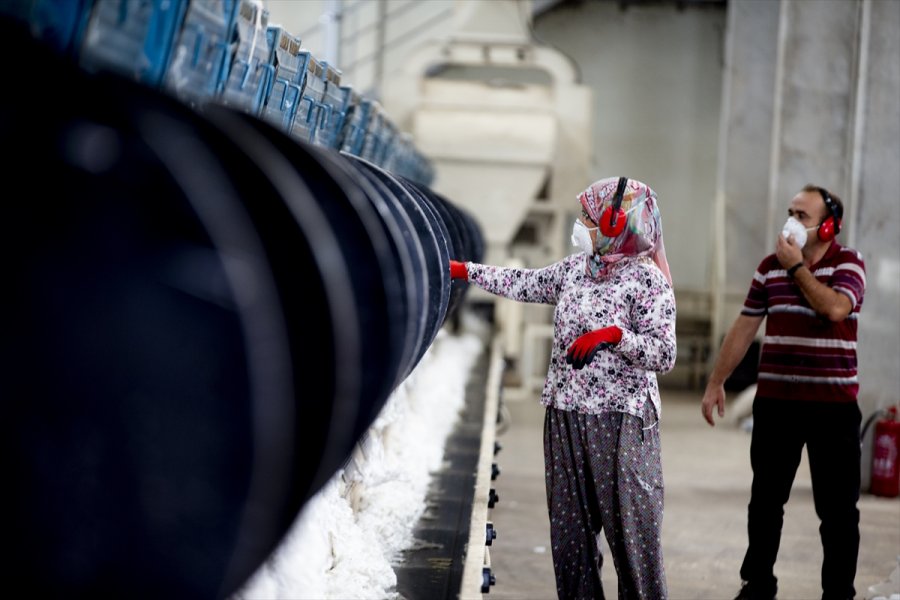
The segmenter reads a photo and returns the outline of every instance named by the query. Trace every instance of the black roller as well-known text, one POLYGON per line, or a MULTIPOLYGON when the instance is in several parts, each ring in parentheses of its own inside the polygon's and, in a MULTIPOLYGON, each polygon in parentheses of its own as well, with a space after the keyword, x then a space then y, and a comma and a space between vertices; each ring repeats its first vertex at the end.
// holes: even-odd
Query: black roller
MULTIPOLYGON (((455 223, 460 240, 459 248, 454 260, 463 261, 483 262, 483 240, 480 228, 475 220, 465 211, 461 209, 442 196, 436 193, 432 193, 436 206, 442 206, 449 215, 447 221, 455 223)), ((453 281, 452 294, 456 302, 451 308, 451 313, 457 313, 468 289, 468 283, 458 279, 453 281)))
POLYGON ((427 308, 429 302, 428 267, 427 251, 424 242, 419 235, 413 216, 409 214, 387 179, 380 176, 378 168, 359 157, 342 153, 349 164, 372 183, 379 191, 383 202, 401 231, 408 254, 411 258, 412 274, 405 284, 412 300, 411 313, 413 320, 413 335, 407 339, 407 345, 404 355, 404 363, 397 379, 396 384, 405 379, 418 360, 423 339, 429 326, 427 308))
MULTIPOLYGON (((353 348, 336 347, 336 352, 359 357, 355 363, 338 371, 337 376, 362 377, 362 386, 354 404, 354 414, 334 424, 339 430, 333 434, 343 439, 342 431, 356 441, 370 425, 392 390, 401 370, 409 306, 404 283, 409 267, 409 257, 399 255, 390 226, 386 225, 368 196, 378 193, 336 153, 292 138, 260 119, 226 109, 210 107, 207 112, 223 128, 228 121, 238 120, 272 145, 310 194, 310 199, 325 216, 339 243, 339 256, 333 257, 335 266, 347 269, 350 287, 334 301, 355 306, 359 344, 353 348)), ((290 265, 291 257, 288 252, 285 257, 290 278, 302 285, 314 284, 312 280, 304 283, 305 273, 290 265)), ((304 309, 301 297, 295 307, 309 327, 314 325, 320 314, 304 309)), ((337 465, 330 461, 322 472, 327 477, 333 473, 337 465)), ((337 444, 345 459, 351 448, 342 443, 337 444)), ((227 131, 238 131, 238 127, 232 123, 227 131)), ((306 206, 296 206, 292 210, 304 211, 306 206)), ((318 485, 325 482, 317 478, 318 485)))
MULTIPOLYGON (((314 185, 296 168, 296 144, 285 135, 263 121, 226 108, 209 106, 204 114, 212 126, 205 136, 225 165, 264 244, 268 261, 275 274, 285 311, 296 390, 296 435, 287 449, 294 461, 290 502, 291 520, 304 501, 321 487, 348 456, 361 431, 348 425, 368 414, 373 389, 383 385, 382 362, 364 359, 363 342, 373 322, 382 328, 390 327, 387 293, 391 278, 358 277, 349 261, 350 252, 368 256, 366 267, 378 273, 376 236, 370 236, 352 207, 332 196, 326 211, 314 185), (330 208, 344 207, 337 219, 330 208), (355 245, 343 239, 352 233, 355 245)), ((387 341, 372 346, 384 356, 387 341)))
POLYGON ((457 260, 482 262, 484 253, 484 243, 480 228, 474 218, 467 211, 444 199, 445 205, 454 216, 456 221, 459 225, 463 240, 463 257, 457 260))
POLYGON ((362 167, 353 160, 344 155, 338 155, 339 160, 354 178, 378 214, 390 243, 397 269, 396 273, 399 278, 399 285, 397 306, 404 315, 402 328, 394 332, 392 337, 400 346, 399 356, 392 370, 395 374, 391 387, 395 388, 407 375, 426 318, 421 308, 426 289, 421 277, 425 262, 421 241, 414 235, 414 229, 409 217, 385 184, 369 170, 362 167))
POLYGON ((426 292, 423 298, 424 325, 419 337, 410 370, 417 364, 433 340, 442 323, 446 306, 443 299, 448 297, 449 289, 445 290, 443 284, 443 271, 449 260, 446 256, 446 245, 442 250, 436 236, 438 235, 426 211, 416 200, 405 186, 392 175, 379 167, 361 158, 351 157, 354 161, 372 173, 385 184, 410 219, 414 228, 414 233, 420 242, 424 253, 424 269, 422 273, 422 279, 426 286, 426 292))
MULTIPOLYGON (((449 254, 443 222, 420 192, 375 167, 356 159, 350 161, 331 151, 296 141, 258 119, 224 109, 210 108, 206 113, 243 148, 253 148, 253 140, 240 132, 240 128, 226 123, 231 119, 242 120, 266 138, 290 164, 296 175, 304 179, 303 189, 307 188, 326 216, 340 241, 343 260, 349 270, 359 316, 358 327, 366 355, 355 369, 362 374, 362 391, 356 404, 356 418, 352 420, 350 410, 339 411, 347 418, 331 420, 331 424, 351 434, 350 441, 358 439, 371 424, 389 394, 410 371, 433 340, 446 315, 449 299, 449 254), (437 307, 412 293, 416 288, 439 299, 437 307), (423 323, 421 330, 415 330, 410 323, 423 323), (431 311, 422 311, 422 305, 430 306, 431 311)), ((326 451, 338 451, 344 458, 349 450, 346 436, 331 434, 324 442, 326 451)), ((325 456, 312 489, 316 489, 336 468, 334 457, 325 456)), ((288 258, 285 272, 296 281, 304 280, 292 267, 288 258)), ((279 237, 265 232, 267 217, 257 224, 266 239, 279 237)), ((340 408, 340 398, 335 398, 336 410, 340 408)), ((267 159, 259 164, 274 163, 274 159, 267 159)), ((301 306, 303 302, 291 302, 291 306, 301 306)), ((316 312, 305 311, 304 318, 316 312)))
POLYGON ((5 177, 29 182, 29 197, 4 204, 2 247, 7 258, 0 380, 5 410, 1 443, 6 484, 1 506, 9 521, 3 538, 11 549, 2 565, 9 585, 43 596, 211 597, 224 595, 251 572, 277 540, 292 475, 292 455, 280 443, 294 438, 295 386, 280 294, 261 241, 226 171, 210 150, 191 117, 164 99, 134 102, 146 92, 124 84, 89 80, 15 35, 3 35, 5 50, 26 53, 32 61, 18 61, 6 74, 27 89, 39 89, 49 70, 65 94, 4 95, 0 100, 0 135, 13 151, 2 166, 5 177), (48 71, 33 72, 29 65, 40 64, 48 71))
MULTIPOLYGON (((432 206, 440 216, 446 230, 449 241, 448 250, 451 259, 460 261, 467 260, 463 234, 459 229, 465 225, 460 221, 459 214, 446 205, 448 201, 426 186, 413 183, 420 191, 430 199, 432 206)), ((455 313, 468 286, 467 282, 461 279, 451 280, 446 318, 455 313)))
POLYGON ((473 215, 462 208, 461 211, 468 223, 470 228, 472 241, 472 246, 471 250, 474 261, 483 263, 485 255, 485 240, 481 229, 477 221, 473 215))
POLYGON ((4 541, 14 550, 3 566, 9 585, 52 596, 227 597, 243 584, 275 547, 303 505, 343 463, 391 393, 412 371, 465 291, 465 283, 449 281, 449 260, 480 260, 484 242, 473 218, 439 195, 362 159, 298 142, 256 117, 208 104, 200 115, 169 96, 114 76, 89 76, 34 41, 27 32, 0 22, 0 49, 30 57, 10 64, 4 76, 17 87, 0 98, 0 136, 12 151, 2 168, 7 180, 27 182, 29 195, 4 203, 2 249, 8 258, 0 349, 0 389, 6 410, 0 441, 8 484, 0 504, 11 520, 4 541), (60 94, 42 93, 48 72, 60 94))
POLYGON ((431 273, 435 280, 439 283, 440 299, 439 307, 434 324, 434 330, 429 343, 433 341, 435 335, 446 319, 449 307, 451 284, 449 269, 449 262, 453 248, 449 231, 442 216, 430 198, 418 184, 397 175, 398 180, 417 202, 432 225, 438 247, 440 264, 437 273, 431 273))

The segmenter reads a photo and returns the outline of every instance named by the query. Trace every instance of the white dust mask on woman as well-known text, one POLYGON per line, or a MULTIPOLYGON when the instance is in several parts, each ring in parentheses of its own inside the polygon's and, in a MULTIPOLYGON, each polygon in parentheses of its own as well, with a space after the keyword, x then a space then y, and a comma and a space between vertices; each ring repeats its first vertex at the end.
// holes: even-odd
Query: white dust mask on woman
POLYGON ((590 234, 590 231, 599 229, 599 227, 589 228, 582 223, 580 219, 576 219, 573 226, 573 230, 571 240, 573 246, 577 247, 583 252, 589 255, 593 254, 594 249, 590 234))

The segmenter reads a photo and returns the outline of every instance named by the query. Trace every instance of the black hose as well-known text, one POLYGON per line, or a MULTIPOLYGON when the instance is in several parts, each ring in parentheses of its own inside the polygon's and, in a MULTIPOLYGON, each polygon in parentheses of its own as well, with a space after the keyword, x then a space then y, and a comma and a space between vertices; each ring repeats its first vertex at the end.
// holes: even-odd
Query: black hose
POLYGON ((884 416, 888 413, 888 409, 878 409, 869 416, 863 425, 861 429, 860 438, 860 447, 862 447, 865 436, 869 428, 874 420, 879 417, 884 416))

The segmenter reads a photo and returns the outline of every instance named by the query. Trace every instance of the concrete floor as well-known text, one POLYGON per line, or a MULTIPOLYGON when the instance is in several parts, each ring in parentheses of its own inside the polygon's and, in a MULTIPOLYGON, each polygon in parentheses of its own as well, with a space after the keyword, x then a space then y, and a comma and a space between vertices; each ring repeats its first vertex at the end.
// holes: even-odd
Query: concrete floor
MULTIPOLYGON (((670 596, 673 600, 732 599, 740 586, 739 570, 746 544, 746 508, 751 480, 749 457, 750 436, 733 425, 728 418, 711 429, 699 414, 700 392, 662 390, 663 410, 661 426, 666 496, 663 547, 670 596)), ((498 533, 489 553, 497 583, 485 597, 499 599, 551 599, 556 597, 550 550, 543 473, 542 440, 543 410, 535 399, 504 399, 510 423, 496 438, 503 448, 496 457, 501 473, 493 483, 500 499, 489 515, 498 533)), ((819 584, 822 554, 805 453, 786 510, 781 548, 776 566, 780 599, 812 600, 822 596, 819 584)), ((859 505, 861 512, 861 543, 856 584, 858 598, 864 598, 869 586, 884 581, 898 564, 900 552, 900 499, 886 499, 864 494, 859 505)), ((610 558, 601 573, 607 598, 616 598, 616 575, 610 558)))

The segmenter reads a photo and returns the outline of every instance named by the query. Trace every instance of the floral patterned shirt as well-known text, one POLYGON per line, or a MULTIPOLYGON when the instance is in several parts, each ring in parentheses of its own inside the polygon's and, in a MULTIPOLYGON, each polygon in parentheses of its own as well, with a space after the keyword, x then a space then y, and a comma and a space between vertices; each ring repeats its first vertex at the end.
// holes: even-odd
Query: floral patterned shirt
POLYGON ((548 373, 540 401, 545 406, 591 414, 613 411, 626 413, 641 418, 645 400, 651 400, 658 416, 661 411, 656 373, 673 369, 676 355, 675 303, 673 290, 662 273, 649 258, 629 258, 609 265, 597 280, 586 275, 584 254, 579 252, 542 269, 506 268, 467 262, 469 281, 489 292, 518 301, 556 305, 554 316, 554 336, 548 373), (582 334, 614 324, 623 331, 619 344, 597 352, 592 361, 580 370, 576 370, 565 361, 567 349, 582 334))

